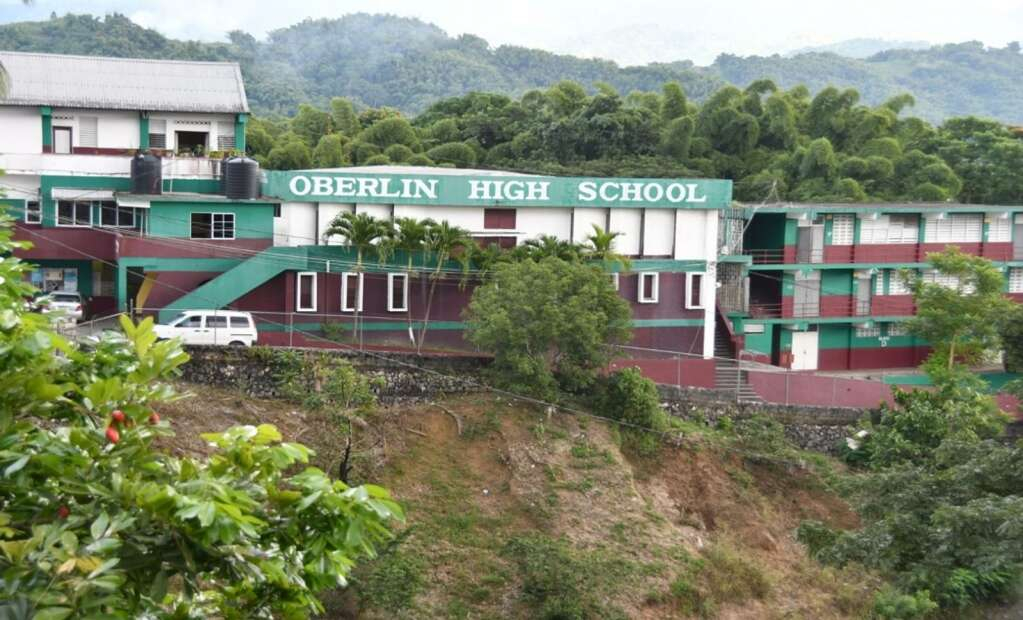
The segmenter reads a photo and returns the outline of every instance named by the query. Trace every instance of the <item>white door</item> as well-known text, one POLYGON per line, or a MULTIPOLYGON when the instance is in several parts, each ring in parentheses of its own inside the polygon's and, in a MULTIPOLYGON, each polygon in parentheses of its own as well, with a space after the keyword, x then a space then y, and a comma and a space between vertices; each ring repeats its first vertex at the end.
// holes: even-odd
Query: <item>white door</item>
POLYGON ((202 315, 189 315, 180 319, 172 324, 173 330, 173 337, 181 338, 183 343, 191 345, 196 344, 207 344, 204 340, 204 328, 202 322, 202 315))
POLYGON ((793 332, 792 337, 792 349, 793 357, 791 369, 796 370, 813 370, 817 369, 818 361, 818 340, 819 332, 814 331, 812 332, 793 332))
POLYGON ((221 315, 207 315, 205 318, 206 335, 209 342, 206 344, 227 344, 229 338, 228 317, 221 315))

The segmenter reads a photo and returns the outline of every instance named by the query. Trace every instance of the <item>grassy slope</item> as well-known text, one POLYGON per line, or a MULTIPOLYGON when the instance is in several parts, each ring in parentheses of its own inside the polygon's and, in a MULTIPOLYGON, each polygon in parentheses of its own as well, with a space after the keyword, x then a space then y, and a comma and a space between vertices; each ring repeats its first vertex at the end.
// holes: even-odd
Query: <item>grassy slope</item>
MULTIPOLYGON (((760 461, 758 465, 725 448, 725 438, 693 426, 683 447, 665 447, 658 459, 629 459, 621 452, 616 432, 601 422, 544 415, 485 394, 443 401, 464 427, 459 436, 454 417, 437 406, 419 405, 379 410, 369 418, 369 427, 357 433, 356 476, 387 485, 406 506, 411 520, 396 545, 358 570, 354 586, 329 598, 329 618, 532 618, 546 612, 586 612, 591 617, 860 618, 877 582, 867 574, 823 569, 807 559, 791 533, 801 519, 815 518, 846 526, 855 525, 855 516, 805 469, 760 461)), ((203 450, 202 442, 186 436, 239 423, 272 422, 287 436, 318 447, 321 466, 335 470, 341 432, 323 416, 307 413, 281 402, 243 400, 231 393, 201 387, 202 396, 167 405, 162 411, 179 429, 178 449, 203 450)))

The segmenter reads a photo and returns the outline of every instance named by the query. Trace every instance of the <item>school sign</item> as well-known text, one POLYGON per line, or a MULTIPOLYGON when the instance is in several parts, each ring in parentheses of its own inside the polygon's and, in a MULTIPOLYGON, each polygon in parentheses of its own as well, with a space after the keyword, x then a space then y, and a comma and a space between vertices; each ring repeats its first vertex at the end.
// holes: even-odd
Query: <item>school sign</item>
POLYGON ((287 201, 419 205, 468 206, 581 207, 671 208, 676 209, 721 209, 731 204, 732 184, 729 180, 598 178, 501 175, 419 174, 381 174, 305 171, 266 171, 262 189, 263 195, 287 201))

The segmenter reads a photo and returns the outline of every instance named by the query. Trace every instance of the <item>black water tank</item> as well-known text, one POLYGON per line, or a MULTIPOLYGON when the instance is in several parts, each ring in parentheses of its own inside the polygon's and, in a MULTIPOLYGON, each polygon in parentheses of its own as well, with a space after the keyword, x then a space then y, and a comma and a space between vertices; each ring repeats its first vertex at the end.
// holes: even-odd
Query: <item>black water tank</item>
POLYGON ((237 156, 225 155, 220 162, 220 193, 226 195, 227 191, 227 181, 229 176, 227 164, 228 162, 237 156))
POLYGON ((158 195, 162 193, 162 162, 160 158, 149 152, 143 152, 133 157, 131 161, 131 194, 158 195))
POLYGON ((259 165, 255 160, 245 157, 236 157, 228 160, 224 163, 224 176, 223 180, 226 197, 232 199, 254 199, 259 197, 260 189, 260 174, 259 165))

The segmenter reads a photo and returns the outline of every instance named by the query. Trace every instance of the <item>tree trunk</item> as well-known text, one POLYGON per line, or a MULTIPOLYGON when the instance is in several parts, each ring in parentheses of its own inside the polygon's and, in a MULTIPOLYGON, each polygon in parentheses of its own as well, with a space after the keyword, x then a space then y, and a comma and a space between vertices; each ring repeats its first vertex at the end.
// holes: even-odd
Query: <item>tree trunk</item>
POLYGON ((422 347, 425 340, 425 337, 428 327, 432 305, 437 283, 441 277, 441 273, 436 273, 433 278, 428 295, 428 298, 419 339, 416 344, 417 354, 421 354, 422 347))

